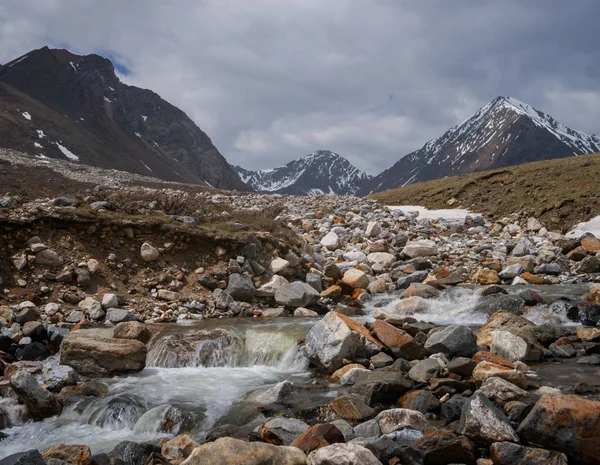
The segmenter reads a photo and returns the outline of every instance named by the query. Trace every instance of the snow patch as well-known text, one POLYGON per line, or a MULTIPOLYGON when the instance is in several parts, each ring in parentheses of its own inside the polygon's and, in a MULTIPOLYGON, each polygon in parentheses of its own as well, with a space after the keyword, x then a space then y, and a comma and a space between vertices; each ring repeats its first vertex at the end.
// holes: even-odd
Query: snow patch
POLYGON ((77 72, 77 68, 76 67, 73 63, 74 62, 69 62, 69 63, 75 72, 77 72))
POLYGON ((478 214, 470 212, 469 210, 463 209, 442 209, 430 210, 422 206, 406 205, 401 206, 389 206, 387 207, 390 211, 399 210, 405 213, 412 213, 417 212, 420 219, 444 219, 450 221, 464 220, 466 216, 478 216, 478 214))
POLYGON ((80 158, 65 147, 57 142, 56 144, 60 151, 69 159, 74 161, 78 161, 81 159, 80 158))
POLYGON ((152 172, 153 172, 153 170, 141 160, 140 159, 140 163, 148 170, 152 172))
POLYGON ((27 55, 25 55, 13 63, 12 63, 8 66, 11 67, 19 63, 24 60, 29 56, 27 55))
POLYGON ((38 135, 38 137, 42 139, 46 137, 46 136, 43 131, 44 130, 36 130, 36 131, 38 135))
POLYGON ((141 138, 142 137, 140 133, 136 132, 134 133, 137 137, 141 138))
POLYGON ((34 147, 39 148, 45 148, 42 145, 37 142, 34 142, 34 147))
POLYGON ((144 122, 146 121, 148 117, 145 115, 141 115, 142 118, 144 122))
POLYGON ((569 231, 565 236, 570 237, 578 238, 586 233, 592 233, 595 237, 600 238, 600 216, 597 216, 586 222, 580 223, 573 228, 573 230, 569 231))
POLYGON ((104 101, 110 103, 112 103, 112 100, 111 100, 105 96, 104 97, 104 101))
POLYGON ((26 111, 24 112, 22 112, 22 116, 26 119, 31 121, 32 118, 30 114, 26 111))

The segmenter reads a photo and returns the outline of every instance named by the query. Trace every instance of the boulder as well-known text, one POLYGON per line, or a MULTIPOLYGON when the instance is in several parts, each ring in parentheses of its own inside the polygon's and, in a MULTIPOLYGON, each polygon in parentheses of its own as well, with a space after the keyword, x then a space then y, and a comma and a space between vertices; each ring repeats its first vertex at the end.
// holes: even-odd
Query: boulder
POLYGON ((305 307, 313 305, 317 303, 321 295, 312 287, 304 282, 296 281, 289 284, 277 288, 275 292, 275 301, 280 305, 288 307, 305 307))
POLYGON ((410 445, 407 455, 416 459, 417 463, 431 465, 441 465, 449 463, 458 463, 468 465, 475 465, 476 461, 477 451, 475 445, 463 436, 458 436, 450 431, 440 430, 430 432, 410 445))
POLYGON ((131 321, 137 321, 137 316, 133 311, 125 309, 115 308, 108 308, 106 312, 106 320, 114 324, 131 321))
POLYGON ((273 275, 269 281, 261 286, 256 290, 255 295, 259 297, 274 297, 277 290, 278 289, 289 284, 289 281, 285 278, 278 275, 273 275))
POLYGON ((48 363, 43 366, 42 377, 44 384, 49 391, 55 392, 59 392, 63 387, 68 386, 75 385, 80 381, 79 377, 73 368, 69 366, 56 364, 57 363, 48 363))
POLYGON ((344 365, 344 360, 353 360, 356 356, 369 357, 380 351, 383 347, 381 343, 371 336, 370 332, 361 324, 344 315, 331 311, 325 317, 312 327, 306 337, 306 341, 303 350, 306 357, 319 368, 327 372, 332 373, 344 365))
POLYGON ((348 421, 357 421, 361 422, 374 417, 375 411, 365 403, 362 397, 356 394, 342 394, 335 397, 331 402, 329 406, 334 413, 341 418, 348 421))
POLYGON ((128 339, 137 340, 145 344, 149 342, 152 336, 151 332, 145 324, 139 322, 131 321, 123 322, 117 324, 113 330, 113 338, 120 339, 128 339))
POLYGON ((194 440, 187 435, 183 435, 167 440, 162 443, 161 450, 161 455, 169 461, 169 463, 175 464, 179 464, 187 458, 198 445, 194 440))
POLYGON ((283 446, 275 446, 270 444, 259 442, 248 442, 228 437, 224 437, 208 443, 194 449, 190 456, 181 465, 271 465, 275 464, 280 465, 306 465, 307 461, 306 455, 302 451, 295 447, 283 446))
POLYGON ((477 341, 471 330, 467 326, 452 325, 434 332, 430 332, 427 340, 425 344, 425 348, 433 353, 440 352, 453 357, 458 356, 471 357, 477 350, 477 341))
POLYGON ((358 394, 362 396, 367 404, 372 406, 377 403, 392 404, 396 402, 399 398, 413 387, 413 382, 405 377, 401 372, 389 370, 390 371, 381 371, 377 370, 362 374, 356 377, 355 383, 349 388, 350 392, 358 394))
POLYGON ((520 361, 527 362, 539 361, 543 359, 543 352, 542 348, 538 346, 532 333, 527 334, 523 331, 518 332, 524 336, 514 334, 509 331, 493 331, 493 338, 491 346, 491 353, 509 361, 514 362, 520 361), (526 336, 529 340, 524 340, 526 336))
POLYGON ((289 261, 279 257, 273 259, 270 264, 269 267, 270 271, 275 275, 285 270, 290 266, 290 262, 289 261))
POLYGON ((121 441, 108 455, 110 459, 108 463, 118 465, 144 465, 146 464, 150 454, 148 448, 142 446, 142 445, 132 441, 121 441))
POLYGON ((312 310, 303 307, 299 307, 294 310, 293 316, 296 317, 318 317, 319 315, 318 313, 312 310))
POLYGON ((402 408, 385 410, 378 414, 376 418, 382 434, 388 434, 404 428, 409 427, 423 431, 427 425, 427 421, 424 415, 420 412, 413 410, 402 408))
POLYGON ((180 299, 180 293, 178 292, 165 289, 159 289, 157 292, 157 298, 161 300, 170 301, 176 301, 180 299))
POLYGON ((522 372, 508 367, 484 360, 477 364, 473 372, 473 376, 475 383, 479 386, 481 386, 485 380, 491 377, 499 377, 509 382, 522 389, 527 389, 527 378, 522 372))
POLYGON ((298 436, 309 428, 309 425, 302 421, 294 418, 288 418, 281 416, 264 421, 260 427, 260 432, 262 440, 267 443, 277 445, 284 445, 288 446, 292 444, 298 436))
POLYGON ((478 391, 498 406, 503 407, 506 403, 530 398, 529 393, 525 390, 520 388, 514 384, 498 377, 490 377, 484 381, 478 391))
POLYGON ((410 258, 433 256, 437 255, 438 251, 435 242, 428 240, 422 240, 420 241, 411 241, 407 243, 402 251, 402 253, 410 258))
POLYGON ((253 392, 248 396, 247 401, 265 405, 274 404, 284 399, 293 390, 294 384, 288 380, 284 380, 273 387, 253 392))
POLYGON ((431 378, 437 377, 440 371, 441 367, 437 360, 432 358, 428 358, 420 361, 413 366, 408 372, 408 376, 415 381, 428 383, 431 378))
POLYGON ((424 270, 422 271, 417 271, 410 274, 406 276, 400 277, 396 282, 396 289, 400 290, 408 288, 412 283, 418 283, 422 282, 426 279, 428 275, 428 271, 424 270))
POLYGON ((497 271, 489 269, 480 269, 473 275, 472 280, 474 283, 486 285, 492 284, 496 284, 500 283, 500 279, 497 271))
POLYGON ((181 434, 182 432, 187 430, 192 426, 193 422, 192 416, 187 412, 168 404, 163 404, 150 409, 143 413, 135 425, 133 430, 135 434, 154 433, 165 433, 173 435, 181 434))
MULTIPOLYGON (((12 454, 0 460, 0 465, 47 465, 47 463, 43 457, 37 449, 33 449, 28 451, 12 454)), ((1 197, 0 200, 0 207, 2 206, 1 203, 1 197)))
POLYGON ((61 410, 59 403, 54 395, 39 385, 36 379, 32 374, 25 371, 19 371, 10 378, 10 386, 17 395, 20 401, 25 403, 29 417, 35 420, 39 420, 59 414, 61 410))
POLYGON ((460 433, 466 436, 479 445, 489 445, 495 442, 508 441, 519 442, 519 438, 513 429, 504 413, 494 406, 489 399, 477 391, 464 405, 462 409, 459 429, 460 433))
POLYGON ((415 390, 417 391, 412 391, 402 396, 398 402, 402 408, 419 411, 424 414, 431 412, 437 412, 440 408, 440 402, 430 391, 422 390, 415 390))
POLYGON ((256 290, 252 281, 249 277, 236 273, 232 273, 229 277, 228 285, 225 291, 234 299, 237 301, 241 301, 246 302, 250 300, 255 296, 256 290))
POLYGON ((498 275, 500 279, 505 280, 511 280, 520 275, 524 271, 523 266, 519 263, 515 263, 515 264, 508 266, 501 271, 498 275))
POLYGON ((103 377, 127 374, 141 371, 145 367, 146 353, 146 348, 144 344, 136 340, 116 338, 106 338, 87 336, 74 331, 63 341, 60 359, 60 364, 71 366, 80 375, 95 377, 103 377))
POLYGON ((490 455, 495 465, 568 465, 568 460, 566 455, 560 452, 531 447, 527 447, 508 442, 500 442, 492 444, 490 448, 490 455))
POLYGON ((526 441, 563 452, 568 456, 570 462, 585 465, 597 464, 600 456, 600 401, 589 400, 576 395, 545 394, 538 401, 518 428, 518 434, 526 441))
POLYGON ((315 442, 320 445, 320 440, 324 439, 327 445, 346 442, 344 435, 333 423, 325 424, 316 424, 307 429, 298 436, 291 445, 300 449, 305 453, 310 453, 314 448, 315 442))
POLYGON ((357 444, 351 443, 345 444, 333 444, 314 451, 308 456, 307 465, 381 465, 381 463, 371 451, 357 444))
POLYGON ((500 331, 507 331, 513 334, 519 335, 525 340, 531 342, 535 342, 535 336, 533 332, 535 325, 528 320, 515 314, 510 311, 500 311, 491 315, 479 331, 477 339, 477 343, 481 345, 487 345, 491 346, 494 339, 495 332, 500 331))
POLYGON ((140 252, 141 257, 144 262, 153 262, 158 260, 160 256, 159 251, 150 244, 146 242, 141 245, 140 252))
POLYGON ((492 315, 497 312, 502 311, 509 312, 517 315, 522 313, 525 303, 524 299, 518 295, 503 295, 498 297, 494 297, 484 300, 475 306, 474 311, 488 315, 492 315))
POLYGON ((43 456, 46 460, 51 459, 61 460, 67 463, 77 465, 87 463, 91 456, 91 451, 86 445, 64 444, 60 444, 47 449, 43 454, 43 456))
POLYGON ((375 336, 380 341, 397 357, 407 358, 403 348, 413 340, 413 337, 404 331, 386 322, 377 319, 373 325, 373 332, 375 336))
POLYGON ((369 279, 367 275, 363 271, 353 268, 351 268, 344 273, 342 281, 349 286, 353 288, 357 288, 364 289, 369 285, 369 279))

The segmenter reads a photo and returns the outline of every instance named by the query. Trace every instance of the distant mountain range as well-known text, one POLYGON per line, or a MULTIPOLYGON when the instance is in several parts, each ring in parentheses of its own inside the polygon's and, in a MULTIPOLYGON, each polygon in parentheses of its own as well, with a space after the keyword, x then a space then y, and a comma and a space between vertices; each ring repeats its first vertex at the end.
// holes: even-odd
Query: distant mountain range
POLYGON ((76 55, 66 50, 43 48, 32 51, 0 67, 0 147, 18 150, 40 158, 58 158, 95 166, 132 172, 166 180, 193 183, 228 190, 254 190, 262 192, 301 195, 334 194, 365 195, 428 180, 536 161, 589 153, 600 152, 600 138, 567 127, 548 115, 511 97, 498 97, 483 107, 465 122, 450 129, 443 135, 426 143, 422 148, 401 158, 392 166, 374 177, 362 172, 343 157, 328 150, 320 150, 271 170, 250 170, 230 165, 213 144, 210 138, 186 114, 151 91, 123 84, 118 78, 110 61, 98 55, 76 55))
POLYGON ((439 138, 429 141, 420 149, 398 160, 393 166, 374 177, 357 191, 357 195, 365 195, 428 180, 536 161, 591 153, 600 152, 600 138, 570 128, 560 123, 550 116, 528 105, 513 98, 500 96, 484 106, 465 122, 452 128, 439 138))
POLYGON ((348 160, 341 156, 328 150, 318 150, 318 151, 274 169, 253 171, 244 169, 238 166, 234 166, 241 179, 256 191, 272 193, 300 195, 337 194, 344 195, 353 195, 366 183, 370 180, 371 176, 354 167, 348 160))
POLYGON ((97 55, 78 56, 68 51, 46 47, 30 52, 0 67, 0 147, 15 149, 38 157, 59 158, 105 168, 113 168, 168 180, 201 184, 223 189, 249 190, 213 144, 210 138, 182 111, 164 100, 154 92, 123 84, 115 74, 113 65, 109 60, 97 55))

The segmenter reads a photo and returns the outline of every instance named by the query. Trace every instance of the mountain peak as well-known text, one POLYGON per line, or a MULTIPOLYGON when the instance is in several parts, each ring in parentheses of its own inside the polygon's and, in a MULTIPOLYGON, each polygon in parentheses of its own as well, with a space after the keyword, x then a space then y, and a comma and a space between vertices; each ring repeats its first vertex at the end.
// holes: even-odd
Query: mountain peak
POLYGON ((370 176, 354 167, 347 159, 336 153, 329 150, 318 150, 310 154, 273 169, 252 171, 238 167, 234 167, 244 182, 257 191, 286 194, 305 195, 334 194, 354 194, 365 182, 369 180, 370 176))
POLYGON ((499 96, 479 109, 475 114, 462 123, 450 129, 443 135, 426 143, 422 148, 400 159, 396 164, 373 179, 368 186, 357 193, 361 195, 407 185, 412 183, 540 160, 592 153, 600 151, 600 138, 568 127, 541 111, 528 104, 509 96, 499 96))

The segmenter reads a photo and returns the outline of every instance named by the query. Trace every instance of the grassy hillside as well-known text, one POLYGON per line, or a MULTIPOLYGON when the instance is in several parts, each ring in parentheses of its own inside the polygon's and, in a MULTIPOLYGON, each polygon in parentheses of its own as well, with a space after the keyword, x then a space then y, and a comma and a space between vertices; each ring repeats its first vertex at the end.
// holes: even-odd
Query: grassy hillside
POLYGON ((586 155, 531 163, 488 171, 424 182, 375 194, 370 196, 387 205, 420 205, 430 208, 467 208, 491 218, 499 219, 512 213, 523 213, 538 217, 552 230, 566 232, 571 226, 600 214, 600 154, 586 155))

